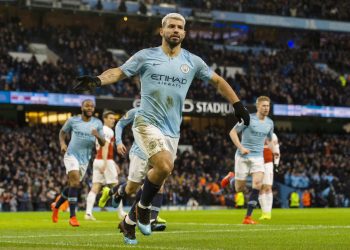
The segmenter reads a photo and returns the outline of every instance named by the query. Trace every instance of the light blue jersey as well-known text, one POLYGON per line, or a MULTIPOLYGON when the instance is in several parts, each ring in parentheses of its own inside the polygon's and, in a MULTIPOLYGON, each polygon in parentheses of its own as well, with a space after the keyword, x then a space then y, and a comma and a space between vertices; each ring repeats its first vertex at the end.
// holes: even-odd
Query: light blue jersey
POLYGON ((63 126, 62 129, 65 133, 71 133, 71 137, 66 154, 68 155, 72 155, 78 160, 79 164, 83 165, 88 164, 92 154, 92 149, 95 148, 95 144, 96 138, 91 133, 92 129, 95 128, 101 136, 104 139, 103 126, 101 121, 95 117, 91 117, 90 121, 84 122, 81 116, 75 116, 68 119, 63 126))
POLYGON ((136 127, 142 123, 151 124, 160 129, 164 135, 176 138, 180 137, 180 126, 182 119, 182 110, 185 98, 193 79, 196 77, 204 81, 209 81, 214 73, 201 58, 182 48, 178 56, 173 58, 168 57, 163 51, 161 47, 155 47, 142 50, 138 52, 127 61, 120 68, 128 77, 136 75, 140 75, 141 83, 141 104, 134 123, 136 127))
POLYGON ((250 125, 246 126, 242 123, 237 123, 234 128, 238 133, 242 132, 241 145, 250 150, 250 153, 246 155, 242 155, 238 148, 235 154, 244 157, 263 157, 263 151, 264 145, 266 138, 272 139, 274 127, 273 121, 269 117, 265 117, 264 121, 259 120, 256 113, 254 114, 250 114, 250 125))
MULTIPOLYGON (((134 120, 135 116, 140 108, 134 108, 130 110, 117 122, 115 129, 116 139, 116 145, 122 144, 122 134, 123 130, 127 125, 131 124, 134 120)), ((138 146, 135 142, 134 142, 130 150, 129 155, 135 155, 144 160, 147 160, 147 157, 143 152, 138 146)))

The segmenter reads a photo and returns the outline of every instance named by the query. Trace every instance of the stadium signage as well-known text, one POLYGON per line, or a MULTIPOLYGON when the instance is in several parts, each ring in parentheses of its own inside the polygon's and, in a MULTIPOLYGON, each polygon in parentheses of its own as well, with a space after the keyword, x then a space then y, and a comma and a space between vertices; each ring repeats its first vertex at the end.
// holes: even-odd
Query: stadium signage
MULTIPOLYGON (((184 103, 183 110, 184 113, 201 114, 215 114, 226 115, 234 113, 232 105, 228 103, 212 102, 195 101, 190 99, 186 99, 184 103)), ((135 99, 133 103, 133 107, 139 107, 140 105, 140 99, 135 99)))
POLYGON ((0 103, 16 104, 33 105, 40 105, 57 106, 80 107, 82 101, 86 99, 92 99, 95 103, 95 97, 91 95, 86 95, 64 94, 49 93, 31 92, 7 91, 0 91, 0 103))
POLYGON ((339 107, 325 106, 303 105, 294 105, 278 104, 274 104, 273 107, 273 114, 277 116, 286 116, 309 117, 313 116, 315 117, 338 118, 350 118, 350 107, 339 107))

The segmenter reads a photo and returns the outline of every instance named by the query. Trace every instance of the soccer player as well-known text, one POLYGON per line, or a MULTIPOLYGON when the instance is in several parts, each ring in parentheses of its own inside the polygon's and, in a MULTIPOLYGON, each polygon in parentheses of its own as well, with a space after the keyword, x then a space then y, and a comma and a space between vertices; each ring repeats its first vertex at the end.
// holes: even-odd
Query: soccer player
POLYGON ((230 132, 230 136, 237 149, 235 156, 235 186, 236 192, 244 192, 246 185, 246 178, 250 173, 252 177, 252 189, 248 204, 247 212, 242 224, 257 224, 251 217, 252 213, 258 202, 259 193, 261 189, 265 171, 263 153, 264 144, 266 139, 272 140, 274 125, 272 120, 268 116, 270 109, 270 98, 265 96, 259 96, 256 101, 257 113, 250 115, 250 125, 247 126, 242 123, 237 123, 230 132), (242 141, 238 138, 238 133, 242 133, 242 141))
MULTIPOLYGON (((129 154, 130 163, 128 179, 127 183, 119 184, 111 189, 107 187, 103 188, 103 193, 100 199, 99 204, 100 207, 104 207, 110 196, 112 196, 112 204, 115 208, 119 206, 119 213, 123 213, 120 202, 124 197, 129 196, 137 192, 142 184, 144 179, 145 178, 149 167, 147 161, 147 157, 140 149, 134 141, 129 154)), ((136 114, 139 108, 133 108, 126 113, 118 122, 115 128, 117 151, 119 154, 125 157, 128 151, 122 141, 122 132, 125 127, 133 122, 136 114)), ((166 227, 166 221, 158 217, 159 212, 162 204, 163 196, 163 186, 152 201, 151 214, 151 221, 152 231, 163 231, 166 227)), ((136 196, 138 197, 141 195, 141 191, 136 196)), ((132 220, 134 221, 137 219, 133 217, 132 220)), ((136 214, 132 213, 130 214, 134 215, 136 214)), ((123 215, 122 219, 124 219, 123 215)))
POLYGON ((264 154, 264 168, 265 168, 263 181, 259 196, 259 202, 262 210, 262 214, 259 220, 271 220, 271 214, 273 202, 273 195, 272 191, 273 179, 274 167, 276 172, 278 166, 280 158, 280 150, 277 135, 273 133, 271 141, 266 140, 265 142, 263 156, 264 154))
POLYGON ((94 147, 96 138, 101 147, 105 145, 105 141, 103 131, 103 126, 101 121, 93 116, 95 105, 93 101, 89 99, 82 101, 81 108, 82 112, 81 116, 73 116, 66 121, 59 133, 59 137, 61 152, 64 153, 64 163, 68 177, 68 187, 62 190, 61 196, 57 202, 51 204, 52 212, 52 220, 54 223, 58 223, 58 216, 59 208, 67 199, 69 203, 70 213, 69 224, 74 227, 80 226, 75 213, 76 206, 78 199, 78 193, 80 185, 80 182, 84 176, 87 169, 90 158, 94 147), (71 138, 68 147, 65 140, 69 134, 71 138))
POLYGON ((135 233, 135 224, 144 235, 151 235, 150 214, 151 202, 173 169, 175 156, 178 144, 182 117, 182 110, 185 98, 192 81, 195 77, 213 84, 221 95, 234 105, 235 115, 239 120, 243 120, 245 125, 249 125, 249 113, 228 83, 221 77, 211 70, 201 58, 180 47, 185 35, 185 26, 186 22, 183 16, 177 13, 170 13, 163 18, 160 33, 162 40, 161 46, 141 50, 135 54, 119 68, 112 68, 97 76, 80 76, 73 89, 78 92, 89 90, 93 91, 95 87, 114 83, 127 77, 139 75, 141 80, 141 106, 135 117, 133 125, 133 132, 136 143, 145 154, 152 168, 147 172, 140 200, 136 207, 137 220, 133 221, 128 217, 119 225, 124 233, 124 243, 129 244, 137 244, 135 233))
POLYGON ((117 170, 117 166, 113 159, 114 153, 114 147, 115 139, 113 130, 115 123, 115 112, 108 110, 103 113, 103 119, 104 123, 103 130, 104 136, 106 143, 102 148, 96 140, 96 157, 93 163, 93 170, 92 187, 87 197, 87 201, 85 219, 88 220, 96 220, 92 213, 93 206, 96 200, 96 196, 101 189, 102 185, 106 185, 113 186, 117 184, 117 179, 118 175, 117 170))

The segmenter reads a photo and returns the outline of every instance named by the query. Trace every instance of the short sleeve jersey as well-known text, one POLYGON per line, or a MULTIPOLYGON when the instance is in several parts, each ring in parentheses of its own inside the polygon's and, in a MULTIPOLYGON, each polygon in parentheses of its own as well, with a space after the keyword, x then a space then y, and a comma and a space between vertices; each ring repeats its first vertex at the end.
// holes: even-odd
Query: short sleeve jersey
POLYGON ((246 155, 242 155, 240 151, 237 148, 236 155, 243 157, 263 157, 263 153, 264 145, 266 138, 272 139, 273 129, 274 131, 274 126, 273 122, 269 117, 265 117, 264 121, 259 120, 258 116, 255 114, 250 114, 250 125, 246 126, 242 123, 237 123, 234 128, 238 133, 242 133, 241 145, 250 150, 250 153, 246 155))
POLYGON ((75 116, 68 119, 62 128, 63 131, 71 134, 71 140, 70 140, 66 154, 69 155, 73 155, 78 161, 81 165, 88 164, 92 154, 92 150, 95 146, 95 137, 90 132, 95 128, 102 137, 104 137, 103 129, 103 125, 101 121, 97 118, 93 117, 87 122, 83 120, 81 116, 75 116))
POLYGON ((138 52, 122 65, 120 68, 128 77, 136 75, 140 75, 141 83, 141 104, 133 125, 136 127, 142 123, 151 124, 160 129, 164 135, 176 138, 180 137, 180 126, 182 119, 182 110, 188 90, 194 78, 196 77, 204 81, 210 80, 213 74, 212 70, 208 66, 201 58, 181 48, 180 54, 175 57, 171 58, 164 53, 161 47, 155 47, 142 50, 138 52))

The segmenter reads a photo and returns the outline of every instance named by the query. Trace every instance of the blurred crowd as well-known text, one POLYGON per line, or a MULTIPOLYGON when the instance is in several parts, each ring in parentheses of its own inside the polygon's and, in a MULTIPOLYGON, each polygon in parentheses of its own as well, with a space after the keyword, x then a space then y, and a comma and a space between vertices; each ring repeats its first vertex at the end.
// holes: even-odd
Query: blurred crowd
MULTIPOLYGON (((349 37, 345 35, 334 35, 326 33, 319 38, 317 42, 301 41, 298 48, 290 48, 280 43, 275 43, 275 51, 259 50, 235 51, 223 49, 214 49, 215 45, 221 45, 225 43, 223 32, 193 32, 189 31, 188 37, 184 42, 183 47, 200 56, 218 73, 225 77, 229 83, 247 103, 254 103, 257 96, 262 94, 270 96, 275 103, 345 106, 350 105, 350 86, 345 76, 349 77, 350 55, 349 37), (317 62, 326 64, 338 73, 332 74, 327 71, 323 71, 316 67, 317 62), (237 67, 243 70, 231 72, 232 67, 237 67)), ((143 48, 160 45, 160 37, 147 29, 143 34, 126 28, 119 31, 94 32, 88 29, 78 28, 60 28, 48 27, 24 28, 17 18, 12 22, 0 23, 0 90, 69 92, 76 76, 81 75, 98 75, 106 69, 119 66, 122 62, 114 59, 108 48, 124 48, 130 55, 143 48), (28 62, 10 57, 9 52, 25 52, 29 50, 28 45, 32 42, 43 42, 61 57, 56 63, 44 62, 40 65, 34 56, 28 62)), ((135 98, 139 96, 140 83, 136 77, 97 90, 97 95, 104 95, 135 98)), ((222 99, 211 85, 196 79, 189 91, 188 98, 200 100, 210 100, 221 101, 222 99)), ((254 34, 249 34, 243 45, 267 46, 260 38, 254 38, 254 34)), ((306 37, 312 37, 311 33, 306 37)))
MULTIPOLYGON (((2 143, 0 149, 0 206, 2 211, 8 211, 49 210, 49 205, 59 193, 62 187, 68 184, 58 142, 58 134, 60 127, 39 125, 30 127, 6 126, 0 126, 0 139, 2 143)), ((340 207, 349 206, 350 192, 350 135, 322 134, 298 134, 287 132, 278 133, 281 146, 281 161, 278 173, 275 177, 275 181, 298 191, 308 191, 312 197, 310 206, 317 207, 340 207)), ((174 172, 168 179, 165 187, 166 193, 164 205, 202 206, 211 205, 234 206, 234 193, 231 188, 221 189, 219 184, 221 179, 229 171, 233 171, 235 149, 228 135, 228 131, 215 127, 210 127, 200 132, 194 130, 188 125, 184 125, 181 134, 180 145, 186 145, 187 149, 179 150, 175 164, 174 172)), ((80 208, 84 208, 86 195, 91 184, 91 168, 83 182, 80 197, 80 208)), ((115 159, 121 168, 120 181, 125 181, 128 171, 128 160, 119 157, 115 159)), ((127 130, 123 135, 126 146, 130 148, 132 140, 131 130, 127 130)), ((276 186, 274 190, 276 206, 280 206, 279 199, 279 190, 276 186)))
POLYGON ((235 12, 252 13, 285 16, 322 19, 343 20, 350 20, 350 4, 348 1, 334 0, 316 1, 318 0, 266 0, 262 1, 256 0, 145 0, 146 3, 151 4, 160 4, 162 3, 175 4, 179 6, 190 7, 204 11, 215 10, 231 11, 235 12))

